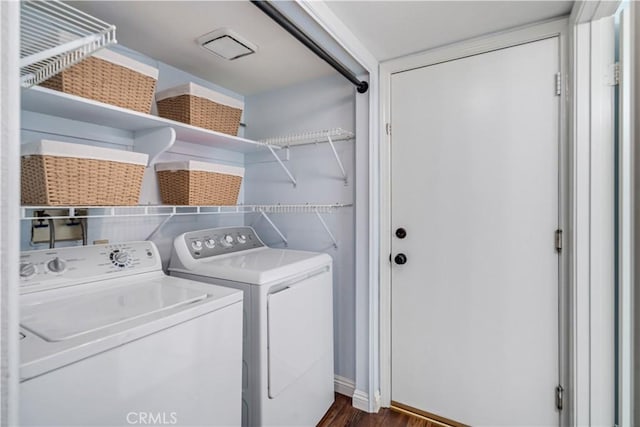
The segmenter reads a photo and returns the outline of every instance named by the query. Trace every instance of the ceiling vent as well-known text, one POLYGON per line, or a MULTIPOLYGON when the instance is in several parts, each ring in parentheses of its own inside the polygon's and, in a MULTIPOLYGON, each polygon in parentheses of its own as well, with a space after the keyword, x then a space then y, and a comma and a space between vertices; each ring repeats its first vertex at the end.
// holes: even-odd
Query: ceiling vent
POLYGON ((231 30, 222 28, 211 32, 200 37, 196 40, 199 45, 211 53, 228 60, 234 60, 254 53, 258 50, 257 46, 243 38, 231 30))

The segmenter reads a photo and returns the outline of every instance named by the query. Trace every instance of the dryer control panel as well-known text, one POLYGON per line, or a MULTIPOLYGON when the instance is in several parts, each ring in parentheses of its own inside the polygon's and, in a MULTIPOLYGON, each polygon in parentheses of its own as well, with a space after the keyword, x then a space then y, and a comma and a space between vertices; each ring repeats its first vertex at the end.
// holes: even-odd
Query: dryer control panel
POLYGON ((29 292, 34 288, 43 289, 89 282, 116 277, 161 270, 161 260, 156 246, 150 241, 113 244, 69 247, 21 252, 19 271, 22 292, 29 292))
POLYGON ((197 259, 237 252, 244 250, 257 248, 265 246, 251 227, 227 227, 223 228, 217 228, 188 232, 184 234, 184 242, 193 258, 197 259))

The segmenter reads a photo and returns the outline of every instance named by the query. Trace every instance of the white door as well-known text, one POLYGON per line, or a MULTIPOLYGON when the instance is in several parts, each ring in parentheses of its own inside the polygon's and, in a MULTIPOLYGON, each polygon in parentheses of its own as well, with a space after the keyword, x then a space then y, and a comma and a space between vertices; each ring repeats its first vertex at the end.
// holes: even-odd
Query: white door
POLYGON ((554 80, 559 67, 559 41, 557 37, 394 74, 391 81, 392 157, 392 297, 392 402, 472 426, 550 426, 560 424, 554 396, 559 377, 559 260, 554 239, 559 219, 559 101, 554 80), (396 229, 405 228, 406 238, 397 237, 396 229))

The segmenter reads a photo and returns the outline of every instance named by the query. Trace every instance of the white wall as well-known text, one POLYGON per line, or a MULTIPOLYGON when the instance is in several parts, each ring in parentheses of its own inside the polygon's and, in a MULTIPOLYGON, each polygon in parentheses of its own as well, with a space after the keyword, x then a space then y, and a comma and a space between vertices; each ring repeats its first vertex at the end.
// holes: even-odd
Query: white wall
MULTIPOLYGON (((635 255, 635 268, 634 277, 635 284, 634 295, 635 299, 634 304, 635 309, 634 342, 634 380, 633 391, 635 418, 633 425, 640 426, 640 313, 636 310, 640 309, 640 261, 638 258, 640 255, 640 211, 636 207, 634 224, 635 230, 635 243, 634 247, 635 255)), ((635 79, 633 83, 635 89, 634 100, 635 104, 634 109, 636 128, 635 133, 635 143, 633 149, 635 153, 635 206, 640 208, 640 128, 638 125, 640 122, 640 42, 637 37, 640 33, 640 5, 635 2, 631 2, 631 8, 634 31, 635 31, 635 46, 633 72, 635 79)))
MULTIPOLYGON (((354 203, 354 141, 336 142, 336 148, 348 174, 348 183, 346 187, 328 144, 321 144, 295 147, 290 149, 290 160, 284 161, 299 183, 295 189, 284 173, 274 161, 264 156, 247 156, 245 180, 245 202, 249 204, 256 203, 354 203)), ((274 91, 247 97, 245 114, 247 125, 246 133, 249 138, 257 139, 339 127, 353 132, 355 128, 355 91, 353 86, 341 76, 337 75, 274 91)), ((334 265, 334 333, 335 373, 352 381, 355 377, 355 276, 354 208, 341 208, 334 213, 322 215, 338 241, 338 249, 334 248, 318 219, 312 214, 273 215, 272 219, 289 241, 288 248, 324 252, 332 256, 334 265)), ((283 243, 265 220, 255 215, 247 217, 246 223, 255 227, 259 235, 271 246, 282 247, 283 243)))

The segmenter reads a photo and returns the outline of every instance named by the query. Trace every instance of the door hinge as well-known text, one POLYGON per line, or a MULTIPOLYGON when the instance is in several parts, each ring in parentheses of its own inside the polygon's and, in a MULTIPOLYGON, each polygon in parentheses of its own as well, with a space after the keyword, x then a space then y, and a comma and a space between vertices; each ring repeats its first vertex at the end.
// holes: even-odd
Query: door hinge
POLYGON ((385 130, 386 128, 386 134, 390 136, 391 134, 391 125, 390 123, 386 123, 385 130))
POLYGON ((555 247, 557 252, 560 253, 562 252, 563 240, 563 232, 560 228, 555 231, 555 247))
POLYGON ((619 61, 615 63, 610 65, 609 68, 608 72, 605 78, 607 85, 611 86, 615 86, 619 85, 620 81, 620 66, 619 61))
POLYGON ((556 408, 561 411, 563 408, 563 394, 564 390, 562 386, 558 385, 556 388, 556 408))
POLYGON ((556 94, 557 96, 561 95, 562 91, 562 75, 559 71, 557 74, 556 72, 556 94))

